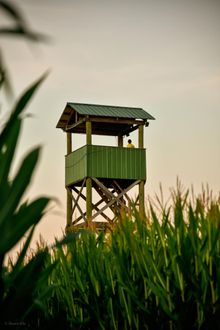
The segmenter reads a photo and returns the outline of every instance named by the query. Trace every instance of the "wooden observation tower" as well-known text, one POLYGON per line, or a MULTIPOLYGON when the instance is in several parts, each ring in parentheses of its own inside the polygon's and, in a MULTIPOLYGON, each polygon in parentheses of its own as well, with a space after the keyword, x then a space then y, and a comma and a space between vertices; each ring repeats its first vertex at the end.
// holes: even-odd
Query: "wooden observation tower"
POLYGON ((146 153, 144 147, 144 127, 150 125, 148 121, 155 119, 151 115, 141 108, 111 106, 76 103, 67 103, 65 108, 58 122, 56 127, 61 129, 67 133, 67 154, 65 158, 65 184, 67 192, 67 230, 76 227, 81 227, 93 221, 97 225, 104 222, 97 221, 97 217, 102 217, 103 221, 110 223, 120 214, 122 207, 125 212, 129 211, 130 198, 127 193, 134 187, 138 185, 139 189, 137 200, 141 216, 144 216, 144 187, 146 179, 146 153), (92 135, 116 136, 118 141, 118 147, 96 145, 92 145, 92 135), (138 146, 133 149, 123 147, 123 138, 138 129, 138 146), (72 136, 74 133, 81 134, 86 134, 86 145, 76 150, 72 151, 72 136), (96 195, 100 200, 93 202, 93 194, 96 190, 96 195), (113 214, 113 218, 105 213, 109 208, 113 214), (81 206, 81 200, 84 204, 84 207, 81 206))

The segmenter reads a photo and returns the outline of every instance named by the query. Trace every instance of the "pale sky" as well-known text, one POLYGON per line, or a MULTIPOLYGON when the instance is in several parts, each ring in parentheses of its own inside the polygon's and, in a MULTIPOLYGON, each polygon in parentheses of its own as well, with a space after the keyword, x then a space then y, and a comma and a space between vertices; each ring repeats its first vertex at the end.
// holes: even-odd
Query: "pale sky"
MULTIPOLYGON (((216 196, 220 190, 220 7, 220 0, 151 0, 117 1, 91 0, 83 1, 21 0, 14 2, 21 7, 32 28, 51 37, 51 42, 47 44, 30 44, 21 40, 1 38, 0 44, 10 71, 14 89, 17 96, 26 87, 49 68, 51 72, 35 97, 28 110, 35 117, 25 120, 24 128, 17 157, 19 160, 23 154, 34 145, 43 144, 42 158, 28 193, 31 198, 44 194, 57 198, 61 203, 54 206, 38 227, 36 235, 40 233, 50 243, 55 236, 61 236, 66 224, 65 219, 66 192, 64 186, 64 156, 66 152, 66 143, 65 134, 60 130, 55 128, 66 102, 77 102, 142 107, 156 118, 145 131, 145 146, 147 150, 147 167, 148 179, 145 187, 147 195, 153 196, 158 190, 161 182, 166 196, 170 187, 175 187, 177 175, 187 189, 192 183, 196 192, 201 192, 202 183, 208 183, 216 196)), ((116 145, 116 138, 95 137, 92 143, 111 145, 116 145)), ((73 148, 77 148, 86 142, 81 135, 73 135, 73 148)), ((132 139, 137 145, 137 132, 130 135, 132 139)), ((1 108, 1 117, 8 108, 5 104, 1 108)), ((0 21, 7 23, 3 16, 0 12, 0 21)))

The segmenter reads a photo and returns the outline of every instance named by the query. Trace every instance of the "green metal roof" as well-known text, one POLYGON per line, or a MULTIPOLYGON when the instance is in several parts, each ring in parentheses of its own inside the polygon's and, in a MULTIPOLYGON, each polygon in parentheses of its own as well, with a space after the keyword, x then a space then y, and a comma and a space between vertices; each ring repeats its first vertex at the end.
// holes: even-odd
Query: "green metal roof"
POLYGON ((126 135, 133 131, 137 129, 139 124, 144 124, 148 126, 148 120, 156 119, 147 112, 141 108, 135 107, 131 107, 115 106, 92 104, 76 103, 70 102, 67 103, 59 120, 56 127, 72 133, 77 133, 86 134, 86 120, 91 120, 92 124, 92 134, 100 135, 104 135, 117 136, 121 134, 126 135), (85 118, 88 116, 90 118, 85 118))
POLYGON ((147 119, 151 120, 156 119, 147 112, 141 108, 130 107, 116 106, 102 105, 92 104, 74 103, 68 102, 66 105, 70 107, 78 113, 82 115, 88 115, 106 117, 128 118, 137 119, 147 119))

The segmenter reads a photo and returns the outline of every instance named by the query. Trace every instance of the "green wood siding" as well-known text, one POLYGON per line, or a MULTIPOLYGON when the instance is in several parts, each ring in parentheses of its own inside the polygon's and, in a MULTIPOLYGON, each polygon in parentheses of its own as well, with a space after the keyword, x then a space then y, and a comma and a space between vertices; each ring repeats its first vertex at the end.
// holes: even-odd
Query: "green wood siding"
POLYGON ((90 145, 86 145, 66 156, 66 186, 70 185, 78 181, 80 181, 85 177, 91 177, 113 179, 124 179, 139 180, 137 179, 146 180, 146 156, 145 149, 135 148, 136 149, 131 149, 120 147, 114 147, 90 145))
POLYGON ((86 156, 87 148, 83 147, 79 149, 67 155, 66 154, 65 165, 65 182, 66 186, 71 184, 82 179, 87 176, 87 161, 86 156))

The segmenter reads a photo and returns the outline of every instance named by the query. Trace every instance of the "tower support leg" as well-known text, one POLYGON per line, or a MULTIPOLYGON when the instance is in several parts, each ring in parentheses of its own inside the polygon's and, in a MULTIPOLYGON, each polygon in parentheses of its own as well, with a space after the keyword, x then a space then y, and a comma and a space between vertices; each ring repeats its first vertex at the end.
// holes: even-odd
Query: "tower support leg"
MULTIPOLYGON (((145 182, 143 181, 142 180, 139 184, 139 210, 141 218, 143 218, 145 214, 145 203, 144 188, 145 182)), ((144 127, 145 126, 141 125, 139 126, 138 143, 139 148, 144 148, 144 127)))
POLYGON ((145 215, 145 203, 144 188, 145 182, 143 181, 142 180, 139 184, 139 208, 140 216, 142 219, 145 215))
POLYGON ((66 209, 67 213, 66 212, 67 216, 67 227, 71 225, 72 221, 72 193, 70 189, 68 187, 67 189, 67 211, 66 209))
POLYGON ((90 222, 92 217, 92 179, 89 177, 87 177, 86 182, 86 214, 87 222, 90 222))
MULTIPOLYGON (((68 188, 66 188, 67 192, 67 206, 66 213, 67 227, 71 225, 72 221, 72 193, 70 189, 68 188)), ((70 154, 72 151, 72 138, 71 133, 67 132, 66 136, 67 138, 67 154, 70 154)))

